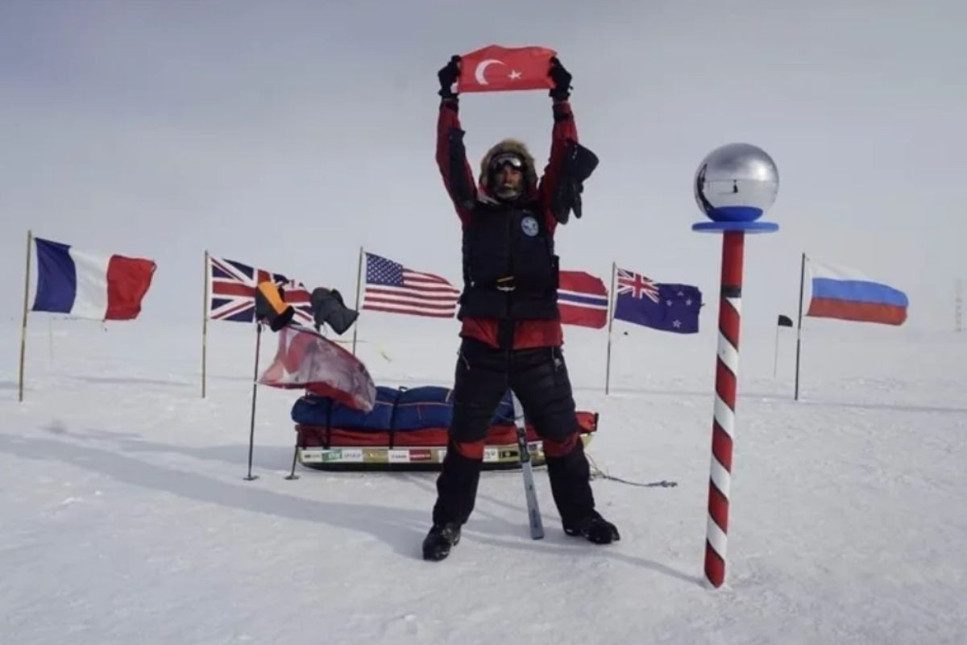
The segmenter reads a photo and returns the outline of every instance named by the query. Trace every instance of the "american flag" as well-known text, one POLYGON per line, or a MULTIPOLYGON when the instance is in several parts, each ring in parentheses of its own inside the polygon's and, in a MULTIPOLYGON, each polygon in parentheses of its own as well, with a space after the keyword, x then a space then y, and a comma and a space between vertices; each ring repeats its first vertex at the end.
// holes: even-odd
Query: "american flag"
POLYGON ((434 317, 451 318, 455 315, 460 291, 444 278, 433 274, 411 270, 398 263, 367 252, 366 263, 365 288, 361 308, 378 311, 434 317))
POLYGON ((655 282, 640 274, 619 268, 617 268, 617 294, 630 294, 632 298, 639 299, 646 296, 656 304, 659 299, 659 289, 655 282))
POLYGON ((253 322, 255 317, 255 293, 257 284, 268 280, 282 287, 285 301, 295 308, 295 320, 304 323, 311 323, 313 319, 309 293, 303 284, 289 279, 283 275, 252 267, 235 261, 209 255, 208 269, 209 273, 209 319, 242 322, 253 322))

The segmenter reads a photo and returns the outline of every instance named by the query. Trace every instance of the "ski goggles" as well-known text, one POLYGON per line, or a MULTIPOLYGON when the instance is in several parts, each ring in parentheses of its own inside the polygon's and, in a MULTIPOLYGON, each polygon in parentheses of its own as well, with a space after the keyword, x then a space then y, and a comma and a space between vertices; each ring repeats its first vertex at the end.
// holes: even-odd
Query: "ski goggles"
POLYGON ((490 161, 488 167, 489 171, 493 172, 505 166, 509 166, 514 169, 520 171, 524 171, 524 161, 518 153, 502 153, 494 156, 490 161))

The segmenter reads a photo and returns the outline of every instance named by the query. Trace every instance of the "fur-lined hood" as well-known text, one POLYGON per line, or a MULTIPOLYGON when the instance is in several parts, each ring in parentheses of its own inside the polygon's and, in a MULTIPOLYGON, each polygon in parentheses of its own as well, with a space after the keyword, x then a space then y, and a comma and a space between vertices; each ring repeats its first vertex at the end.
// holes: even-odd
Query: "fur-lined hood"
POLYGON ((524 161, 524 169, 525 195, 536 189, 538 180, 535 161, 527 147, 522 141, 510 137, 499 142, 489 149, 482 159, 480 165, 479 186, 486 191, 488 187, 488 167, 492 159, 499 154, 508 153, 518 154, 524 161))

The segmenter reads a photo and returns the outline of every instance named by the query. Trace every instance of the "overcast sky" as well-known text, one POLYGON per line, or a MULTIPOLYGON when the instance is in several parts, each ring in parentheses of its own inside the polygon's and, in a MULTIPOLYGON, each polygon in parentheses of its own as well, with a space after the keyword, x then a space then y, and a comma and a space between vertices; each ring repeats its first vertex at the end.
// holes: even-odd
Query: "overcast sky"
MULTIPOLYGON (((157 319, 199 319, 204 250, 353 294, 360 246, 405 264, 460 280, 460 231, 434 164, 437 71, 451 56, 489 44, 551 46, 574 76, 572 101, 581 140, 600 155, 601 164, 585 189, 585 216, 559 231, 562 267, 589 270, 607 281, 612 261, 660 280, 701 286, 713 310, 717 296, 720 239, 690 230, 702 217, 691 194, 694 172, 705 154, 721 144, 744 140, 771 153, 781 172, 778 200, 765 219, 780 222, 780 232, 747 239, 744 316, 760 323, 797 311, 800 253, 858 268, 909 293, 911 327, 952 328, 954 277, 966 277, 967 199, 967 1, 704 1, 554 2, 425 0, 324 2, 5 0, 0 7, 0 260, 10 287, 0 317, 19 317, 27 231, 88 250, 154 258, 160 265, 141 316, 157 319)), ((490 144, 507 135, 523 138, 544 165, 552 122, 546 91, 462 95, 462 116, 473 167, 490 144)))

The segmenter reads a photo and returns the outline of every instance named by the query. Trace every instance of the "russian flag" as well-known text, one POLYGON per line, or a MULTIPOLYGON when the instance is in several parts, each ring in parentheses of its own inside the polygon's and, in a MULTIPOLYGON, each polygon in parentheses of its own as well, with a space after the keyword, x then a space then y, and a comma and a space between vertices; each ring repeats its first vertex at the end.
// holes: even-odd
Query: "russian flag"
POLYGON ((150 260, 114 255, 102 255, 81 251, 69 245, 34 237, 36 255, 35 266, 37 281, 31 310, 61 313, 78 318, 101 320, 127 320, 136 318, 141 310, 141 302, 149 288, 157 264, 150 260))
POLYGON ((601 279, 585 272, 577 271, 559 271, 558 304, 562 324, 567 324, 597 328, 603 328, 607 322, 608 297, 607 289, 601 279))
POLYGON ((812 292, 807 316, 896 325, 900 325, 907 319, 908 298, 904 292, 884 283, 868 278, 855 269, 838 265, 817 263, 810 259, 809 263, 811 276, 812 292))

